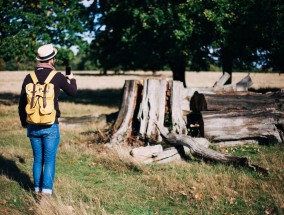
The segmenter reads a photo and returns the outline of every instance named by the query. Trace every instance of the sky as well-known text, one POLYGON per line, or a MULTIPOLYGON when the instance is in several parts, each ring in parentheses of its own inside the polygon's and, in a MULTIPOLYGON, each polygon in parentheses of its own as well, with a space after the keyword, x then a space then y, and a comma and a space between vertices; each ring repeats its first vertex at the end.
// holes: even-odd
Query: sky
POLYGON ((95 0, 83 0, 82 2, 85 7, 89 7, 94 1, 95 0))

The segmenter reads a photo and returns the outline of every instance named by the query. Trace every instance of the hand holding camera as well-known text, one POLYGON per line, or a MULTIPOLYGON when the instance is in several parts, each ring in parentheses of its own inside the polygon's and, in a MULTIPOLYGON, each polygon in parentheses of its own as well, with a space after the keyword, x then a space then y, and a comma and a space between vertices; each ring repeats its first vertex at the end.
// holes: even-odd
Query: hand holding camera
POLYGON ((70 80, 74 78, 72 73, 71 72, 71 67, 70 66, 66 66, 65 74, 66 78, 70 80))

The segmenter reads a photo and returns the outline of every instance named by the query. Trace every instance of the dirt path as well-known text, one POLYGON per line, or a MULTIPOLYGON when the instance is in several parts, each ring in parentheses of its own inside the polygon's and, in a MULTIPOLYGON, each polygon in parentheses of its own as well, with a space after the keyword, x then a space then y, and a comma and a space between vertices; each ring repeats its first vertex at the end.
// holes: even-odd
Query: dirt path
MULTIPOLYGON (((123 87, 125 80, 141 80, 150 78, 159 79, 172 79, 171 72, 157 72, 157 76, 153 76, 151 72, 126 72, 125 74, 115 75, 111 73, 107 76, 102 76, 96 71, 91 72, 79 71, 74 72, 77 82, 79 89, 89 89, 93 90, 102 89, 119 89, 123 87)), ((10 93, 19 94, 21 87, 22 82, 24 78, 28 73, 24 71, 20 72, 8 72, 4 71, 0 73, 0 92, 5 92, 10 93)), ((280 75, 276 73, 251 73, 251 77, 254 83, 252 87, 256 89, 261 88, 279 88, 284 89, 284 74, 280 75)), ((186 72, 186 80, 188 87, 210 87, 221 77, 222 73, 220 72, 186 72)), ((247 75, 247 73, 239 73, 235 72, 232 77, 233 83, 237 82, 247 75)))

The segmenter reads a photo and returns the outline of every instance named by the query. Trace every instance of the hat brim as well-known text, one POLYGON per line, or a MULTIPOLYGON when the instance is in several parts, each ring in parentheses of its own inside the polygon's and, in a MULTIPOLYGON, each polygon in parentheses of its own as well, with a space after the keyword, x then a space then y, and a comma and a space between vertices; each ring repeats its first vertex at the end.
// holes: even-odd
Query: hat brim
POLYGON ((38 56, 37 55, 36 60, 41 61, 46 61, 51 59, 55 57, 57 53, 58 52, 56 48, 53 48, 53 52, 49 55, 44 57, 40 57, 38 56))

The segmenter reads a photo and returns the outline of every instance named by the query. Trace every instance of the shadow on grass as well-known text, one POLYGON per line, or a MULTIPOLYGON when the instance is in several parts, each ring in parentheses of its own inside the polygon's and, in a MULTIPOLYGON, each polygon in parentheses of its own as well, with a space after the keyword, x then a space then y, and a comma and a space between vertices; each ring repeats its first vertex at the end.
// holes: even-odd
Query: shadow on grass
MULTIPOLYGON (((90 90, 87 89, 83 90, 78 90, 77 95, 76 97, 72 97, 68 96, 63 92, 61 92, 61 94, 59 98, 59 103, 62 102, 70 102, 80 104, 89 104, 103 106, 113 107, 117 107, 120 105, 122 94, 122 89, 114 89, 94 90, 90 90)), ((9 93, 0 93, 0 104, 7 105, 7 106, 12 105, 18 104, 20 96, 15 94, 9 93)))
MULTIPOLYGON (((123 89, 110 89, 94 90, 84 89, 82 90, 78 90, 77 95, 76 97, 72 97, 68 96, 63 92, 61 94, 59 98, 59 102, 62 101, 67 102, 71 102, 79 104, 89 104, 102 106, 115 107, 119 107, 122 97, 123 89)), ((19 96, 18 94, 8 93, 0 93, 0 104, 10 106, 8 105, 13 105, 18 104, 19 100, 19 96)), ((272 92, 276 92, 281 90, 278 88, 263 88, 261 89, 250 89, 250 91, 261 93, 272 92)))
MULTIPOLYGON (((24 189, 29 192, 30 191, 32 190, 33 184, 28 174, 27 174, 21 170, 20 170, 15 161, 8 159, 0 155, 0 174, 5 175, 10 179, 15 181, 24 189)), ((18 157, 20 163, 25 163, 24 159, 18 157)))
POLYGON ((18 104, 20 96, 15 94, 9 93, 0 93, 0 105, 4 105, 8 106, 16 104, 18 104))
POLYGON ((88 104, 104 106, 113 107, 118 107, 120 103, 122 95, 122 89, 114 89, 94 90, 89 90, 85 89, 87 90, 78 90, 77 95, 76 97, 72 97, 68 96, 63 92, 59 97, 59 101, 69 102, 73 102, 79 104, 88 104))

